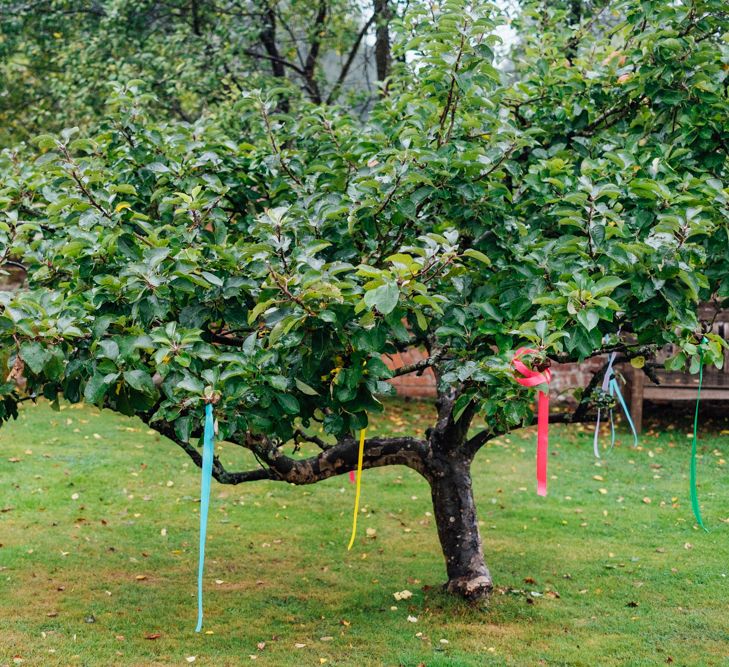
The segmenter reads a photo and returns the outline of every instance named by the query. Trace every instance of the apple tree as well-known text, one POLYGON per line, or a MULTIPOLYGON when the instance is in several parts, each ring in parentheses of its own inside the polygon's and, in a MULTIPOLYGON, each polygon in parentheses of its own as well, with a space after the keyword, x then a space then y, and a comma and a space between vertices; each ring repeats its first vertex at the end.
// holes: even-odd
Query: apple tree
MULTIPOLYGON (((275 89, 251 90, 193 122, 160 119, 142 81, 115 84, 106 115, 92 129, 39 136, 33 146, 3 151, 0 163, 0 264, 21 267, 28 277, 22 290, 0 293, 0 352, 5 367, 0 418, 15 416, 18 402, 35 396, 91 403, 137 417, 174 442, 199 466, 202 405, 213 401, 222 439, 252 451, 260 465, 250 470, 228 470, 216 459, 212 474, 221 485, 268 480, 304 485, 352 471, 357 465, 357 434, 393 391, 388 378, 432 368, 438 383, 438 401, 426 437, 367 437, 364 468, 403 464, 421 474, 429 483, 450 592, 478 599, 492 588, 476 517, 470 470, 474 458, 491 439, 533 422, 534 391, 515 382, 511 360, 523 344, 537 351, 524 361, 534 369, 618 351, 622 360, 647 355, 669 342, 679 351, 668 363, 697 370, 699 357, 720 364, 726 342, 708 333, 696 315, 699 301, 723 305, 729 297, 728 150, 729 132, 727 14, 721 0, 670 3, 628 0, 572 16, 569 3, 524 2, 513 22, 519 38, 506 51, 495 30, 504 19, 490 3, 441 0, 413 3, 392 29, 394 62, 386 91, 364 118, 347 108, 303 101, 285 112, 275 89), (424 361, 392 371, 381 356, 415 346, 428 351, 424 361), (310 457, 298 452, 303 441, 317 449, 310 457)), ((553 419, 580 422, 602 401, 598 373, 572 412, 553 419)))

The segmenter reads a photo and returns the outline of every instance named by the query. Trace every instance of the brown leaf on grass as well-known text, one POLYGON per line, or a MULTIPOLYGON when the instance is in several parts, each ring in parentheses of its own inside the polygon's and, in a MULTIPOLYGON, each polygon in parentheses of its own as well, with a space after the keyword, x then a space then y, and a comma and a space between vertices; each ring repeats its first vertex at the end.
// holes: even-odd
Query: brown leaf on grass
POLYGON ((522 580, 527 584, 536 584, 536 580, 532 577, 526 577, 522 580))
POLYGON ((148 640, 156 640, 160 638, 161 638, 162 634, 160 633, 151 633, 146 635, 145 634, 145 639, 148 640))
POLYGON ((142 581, 147 579, 147 576, 145 575, 136 575, 135 579, 138 581, 142 581))

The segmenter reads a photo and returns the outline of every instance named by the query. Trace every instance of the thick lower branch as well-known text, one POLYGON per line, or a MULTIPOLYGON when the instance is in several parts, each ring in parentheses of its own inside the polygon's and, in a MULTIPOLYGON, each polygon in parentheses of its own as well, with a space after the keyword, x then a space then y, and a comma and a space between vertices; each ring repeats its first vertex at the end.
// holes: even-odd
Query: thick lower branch
MULTIPOLYGON (((356 469, 359 444, 354 438, 347 438, 328 448, 315 456, 304 459, 296 459, 283 455, 277 448, 272 456, 267 457, 266 462, 270 466, 271 478, 299 485, 312 484, 356 469)), ((398 438, 374 438, 365 440, 363 463, 363 469, 375 468, 390 465, 404 465, 424 474, 427 449, 426 443, 418 439, 407 437, 398 438)))
MULTIPOLYGON (((212 475, 220 483, 233 485, 251 481, 267 480, 282 481, 299 485, 311 484, 355 470, 357 466, 359 443, 354 438, 348 437, 334 445, 328 446, 318 455, 302 459, 297 459, 284 455, 278 447, 263 448, 248 446, 262 462, 262 468, 247 471, 233 472, 226 470, 218 458, 214 458, 212 475)), ((391 438, 372 438, 365 441, 363 469, 367 469, 392 465, 404 465, 424 474, 428 446, 424 441, 408 437, 391 438)), ((172 425, 165 422, 151 422, 149 426, 177 444, 198 467, 202 467, 202 456, 196 447, 178 437, 172 425)))

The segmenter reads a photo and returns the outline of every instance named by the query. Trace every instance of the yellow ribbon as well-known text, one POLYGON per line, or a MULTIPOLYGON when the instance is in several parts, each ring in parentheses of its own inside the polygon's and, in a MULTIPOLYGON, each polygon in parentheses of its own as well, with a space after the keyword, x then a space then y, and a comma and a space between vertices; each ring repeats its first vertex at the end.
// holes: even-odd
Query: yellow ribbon
POLYGON ((355 499, 352 530, 351 537, 347 549, 351 550, 356 538, 357 523, 359 508, 361 485, 361 480, 363 464, 364 445, 366 433, 366 429, 361 429, 360 434, 357 469, 355 499))

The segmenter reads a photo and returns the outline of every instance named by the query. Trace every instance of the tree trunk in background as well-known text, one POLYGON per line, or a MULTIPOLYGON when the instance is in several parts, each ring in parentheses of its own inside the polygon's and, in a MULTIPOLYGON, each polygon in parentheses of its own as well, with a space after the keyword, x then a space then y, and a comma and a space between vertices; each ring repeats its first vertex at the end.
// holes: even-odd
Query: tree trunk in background
MULTIPOLYGON (((263 27, 260 33, 260 40, 269 56, 273 75, 280 78, 286 78, 285 67, 277 46, 276 37, 276 16, 274 11, 270 6, 263 11, 263 27)), ((281 98, 278 103, 278 111, 285 113, 289 112, 289 101, 285 98, 281 98)))
POLYGON ((448 579, 446 589, 450 592, 471 600, 483 598, 489 594, 493 587, 491 576, 485 563, 472 488, 470 461, 461 459, 442 462, 428 476, 430 484, 435 518, 441 546, 445 557, 448 579))
POLYGON ((375 60, 376 64, 377 80, 381 82, 385 80, 389 75, 391 64, 390 39, 389 32, 389 23, 392 17, 389 0, 374 0, 374 9, 376 30, 375 31, 376 40, 375 45, 375 60))

